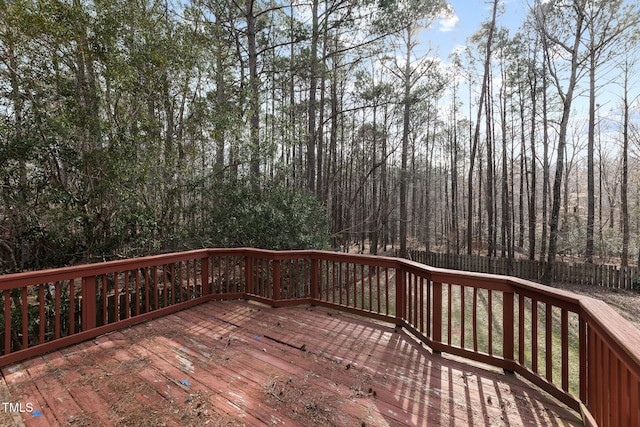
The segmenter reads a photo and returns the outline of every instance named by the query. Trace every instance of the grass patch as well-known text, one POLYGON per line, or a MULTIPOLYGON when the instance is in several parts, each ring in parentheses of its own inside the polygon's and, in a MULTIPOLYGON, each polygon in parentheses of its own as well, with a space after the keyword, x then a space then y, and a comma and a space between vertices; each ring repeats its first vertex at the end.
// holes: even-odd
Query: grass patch
MULTIPOLYGON (((443 285, 443 309, 442 341, 453 346, 498 357, 503 357, 503 324, 504 296, 502 292, 471 288, 454 285, 443 285)), ((519 325, 520 301, 517 294, 514 298, 514 360, 520 360, 520 333, 525 341, 522 350, 523 365, 537 374, 550 380, 562 389, 563 350, 562 345, 562 311, 559 307, 548 306, 543 303, 535 303, 529 298, 524 298, 524 323, 519 325), (546 335, 549 328, 550 335, 546 335)), ((568 389, 571 394, 578 395, 579 391, 579 329, 578 314, 568 312, 566 318, 568 335, 567 348, 568 389)))
MULTIPOLYGON (((514 297, 514 343, 514 359, 533 372, 551 381, 559 388, 563 389, 563 354, 567 353, 568 391, 576 397, 579 393, 579 329, 578 314, 566 312, 568 338, 567 350, 562 350, 562 310, 558 307, 548 306, 544 303, 535 303, 529 298, 524 298, 522 307, 517 293, 514 297), (524 345, 520 350, 520 337, 521 333, 524 345), (524 313, 522 325, 520 313, 521 307, 524 313)), ((500 358, 504 355, 503 328, 504 293, 500 292, 448 284, 442 284, 442 342, 448 345, 500 358)), ((330 263, 323 266, 321 278, 321 295, 324 300, 352 307, 394 316, 396 312, 396 277, 394 269, 377 268, 351 264, 330 263)), ((433 305, 433 286, 429 281, 409 274, 406 283, 408 309, 412 313, 407 320, 429 337, 433 337, 433 307, 429 310, 429 304, 433 305)))

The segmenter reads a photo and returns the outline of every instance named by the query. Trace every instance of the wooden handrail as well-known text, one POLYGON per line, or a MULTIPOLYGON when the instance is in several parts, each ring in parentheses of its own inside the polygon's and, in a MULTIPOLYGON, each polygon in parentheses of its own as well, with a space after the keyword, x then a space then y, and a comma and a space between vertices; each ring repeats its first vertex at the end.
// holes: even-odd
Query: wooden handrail
POLYGON ((640 332, 602 301, 511 277, 434 268, 404 259, 312 250, 274 251, 246 248, 201 250, 0 276, 0 291, 3 326, 0 365, 12 363, 88 339, 116 329, 163 315, 214 299, 245 298, 264 302, 275 306, 308 303, 327 306, 394 323, 404 328, 437 352, 449 353, 517 372, 571 407, 582 412, 585 423, 603 426, 640 425, 640 332), (570 368, 577 363, 579 369, 576 373, 570 368))

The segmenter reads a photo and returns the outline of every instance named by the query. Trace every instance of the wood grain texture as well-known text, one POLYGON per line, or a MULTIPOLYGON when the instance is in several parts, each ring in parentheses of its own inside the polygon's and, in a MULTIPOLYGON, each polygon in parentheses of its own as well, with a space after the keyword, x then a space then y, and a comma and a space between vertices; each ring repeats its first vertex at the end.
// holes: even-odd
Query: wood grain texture
POLYGON ((516 375, 506 375, 494 369, 475 366, 434 354, 392 324, 373 321, 321 307, 272 308, 242 300, 208 303, 125 329, 21 363, 4 367, 5 395, 11 401, 32 403, 41 416, 26 413, 17 415, 25 425, 167 425, 258 426, 262 425, 407 426, 484 426, 489 425, 536 426, 581 425, 579 416, 516 375))

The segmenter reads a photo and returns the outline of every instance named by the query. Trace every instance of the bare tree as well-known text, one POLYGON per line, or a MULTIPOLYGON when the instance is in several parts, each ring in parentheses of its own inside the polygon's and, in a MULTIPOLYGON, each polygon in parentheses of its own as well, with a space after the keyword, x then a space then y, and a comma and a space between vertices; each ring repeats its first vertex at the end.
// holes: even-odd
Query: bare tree
POLYGON ((550 285, 553 283, 558 233, 559 217, 561 201, 561 191, 564 168, 564 156, 567 137, 567 132, 575 89, 579 79, 579 72, 585 60, 580 48, 585 32, 585 22, 584 7, 587 0, 558 0, 541 3, 537 1, 533 10, 538 28, 542 36, 543 47, 546 53, 546 65, 562 103, 562 114, 560 122, 556 155, 556 168, 553 189, 553 201, 550 222, 550 230, 547 267, 542 279, 543 283, 550 285), (568 76, 566 87, 562 84, 561 75, 554 54, 556 49, 563 51, 567 54, 569 64, 567 72, 568 76))
MULTIPOLYGON (((492 17, 488 25, 486 32, 486 38, 483 77, 480 96, 478 103, 478 108, 473 137, 468 175, 468 191, 467 195, 468 199, 467 226, 467 253, 471 256, 473 244, 472 228, 473 222, 473 202, 474 186, 473 173, 480 136, 481 121, 483 108, 486 100, 490 82, 490 70, 492 50, 492 42, 496 26, 496 22, 499 3, 499 0, 493 0, 492 17)), ((492 219, 489 218, 489 238, 491 241, 492 235, 492 219)), ((491 182, 487 185, 493 185, 491 182)), ((488 162, 492 161, 488 158, 488 162)))

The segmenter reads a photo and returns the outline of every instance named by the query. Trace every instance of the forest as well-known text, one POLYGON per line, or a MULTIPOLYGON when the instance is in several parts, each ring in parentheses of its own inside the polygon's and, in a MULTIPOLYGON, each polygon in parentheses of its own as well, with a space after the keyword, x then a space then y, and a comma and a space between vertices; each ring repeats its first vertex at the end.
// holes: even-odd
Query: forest
POLYGON ((0 0, 0 273, 199 248, 247 246, 276 249, 329 248, 376 254, 420 248, 428 251, 548 260, 551 267, 558 254, 586 262, 640 263, 640 157, 639 6, 633 2, 620 0, 529 0, 526 19, 515 30, 505 17, 506 0, 485 1, 485 20, 460 49, 445 57, 435 55, 422 34, 439 20, 457 13, 445 0, 136 0, 0 0))

